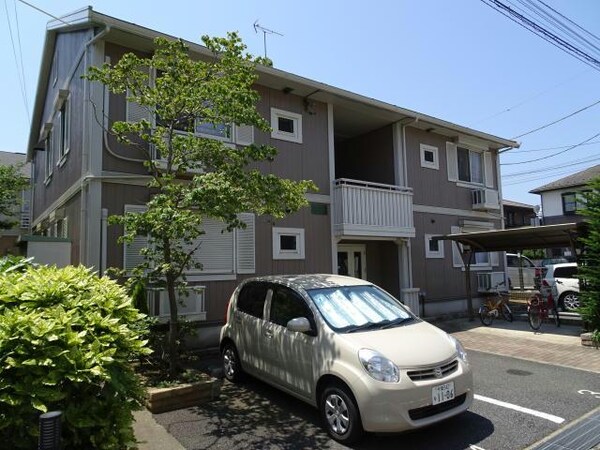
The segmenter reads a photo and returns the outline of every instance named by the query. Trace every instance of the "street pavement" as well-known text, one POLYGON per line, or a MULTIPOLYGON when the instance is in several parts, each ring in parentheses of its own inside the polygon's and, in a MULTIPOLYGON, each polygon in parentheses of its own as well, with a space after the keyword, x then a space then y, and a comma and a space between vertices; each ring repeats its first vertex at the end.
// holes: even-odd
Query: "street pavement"
MULTIPOLYGON (((544 324, 540 332, 532 332, 525 321, 509 323, 499 320, 490 327, 485 327, 478 321, 459 319, 435 324, 456 336, 473 355, 474 366, 479 368, 479 385, 486 390, 475 389, 485 397, 509 398, 511 404, 523 404, 522 392, 532 393, 535 410, 559 412, 565 423, 575 420, 600 404, 592 395, 586 395, 585 389, 595 392, 600 391, 600 349, 580 346, 579 327, 544 324), (508 392, 504 383, 496 385, 488 381, 501 370, 506 383, 517 383, 519 388, 508 392), (578 394, 570 384, 575 383, 584 394, 578 394)), ((153 416, 146 411, 136 413, 135 431, 142 450, 167 449, 227 449, 242 448, 257 449, 344 448, 327 437, 320 427, 318 416, 313 408, 256 380, 250 380, 242 387, 225 383, 221 399, 198 408, 191 408, 153 416)), ((401 441, 373 435, 361 448, 396 448, 400 441, 409 448, 486 449, 501 448, 518 449, 551 435, 563 426, 544 419, 507 411, 483 401, 476 401, 469 412, 429 430, 402 435, 401 441), (524 423, 528 425, 518 433, 514 433, 514 427, 524 423), (438 440, 440 435, 446 436, 443 441, 438 440), (515 413, 519 419, 515 425, 515 413)))

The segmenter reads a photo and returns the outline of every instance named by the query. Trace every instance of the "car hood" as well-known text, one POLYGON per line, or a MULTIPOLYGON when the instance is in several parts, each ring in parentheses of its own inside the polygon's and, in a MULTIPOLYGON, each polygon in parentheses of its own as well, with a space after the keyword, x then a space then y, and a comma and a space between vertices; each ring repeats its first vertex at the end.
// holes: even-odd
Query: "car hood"
POLYGON ((340 334, 340 338, 355 351, 365 348, 377 351, 400 367, 414 367, 427 366, 449 360, 457 353, 455 345, 451 341, 446 333, 438 328, 425 322, 415 323, 388 329, 340 334))

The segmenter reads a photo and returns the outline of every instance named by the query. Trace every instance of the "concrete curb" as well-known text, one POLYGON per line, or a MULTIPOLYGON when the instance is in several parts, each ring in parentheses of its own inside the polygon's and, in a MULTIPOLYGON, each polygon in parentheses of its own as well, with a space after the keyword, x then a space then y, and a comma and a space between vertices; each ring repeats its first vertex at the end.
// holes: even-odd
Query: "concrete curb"
POLYGON ((166 429, 157 423, 148 410, 134 411, 134 423, 133 427, 135 436, 138 442, 138 446, 139 450, 186 450, 173 436, 168 433, 166 429))

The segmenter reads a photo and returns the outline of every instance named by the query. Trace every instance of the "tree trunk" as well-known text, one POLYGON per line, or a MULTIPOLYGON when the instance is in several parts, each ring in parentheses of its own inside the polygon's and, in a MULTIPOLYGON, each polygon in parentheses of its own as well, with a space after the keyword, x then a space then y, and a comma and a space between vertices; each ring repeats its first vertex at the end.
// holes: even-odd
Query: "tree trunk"
POLYGON ((179 335, 177 299, 175 289, 175 280, 171 275, 167 275, 166 279, 170 310, 169 334, 168 337, 169 365, 169 374, 171 378, 175 378, 178 371, 178 347, 177 343, 179 335))

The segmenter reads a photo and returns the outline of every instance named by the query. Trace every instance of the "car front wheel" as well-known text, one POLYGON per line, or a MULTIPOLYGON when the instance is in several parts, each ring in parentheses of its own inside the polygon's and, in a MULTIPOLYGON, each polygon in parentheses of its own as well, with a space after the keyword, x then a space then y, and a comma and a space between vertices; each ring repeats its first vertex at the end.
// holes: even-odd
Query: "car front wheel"
POLYGON ((243 372, 241 368, 240 362, 237 350, 232 343, 228 342, 223 346, 222 353, 223 371, 226 379, 231 382, 240 382, 243 378, 243 372))
POLYGON ((562 294, 560 304, 568 311, 572 311, 580 307, 579 297, 577 293, 573 292, 567 292, 562 294))
POLYGON ((359 412, 354 400, 345 387, 335 384, 329 386, 323 391, 320 402, 320 410, 323 422, 329 435, 338 442, 345 444, 350 444, 356 442, 361 439, 364 434, 359 412))

